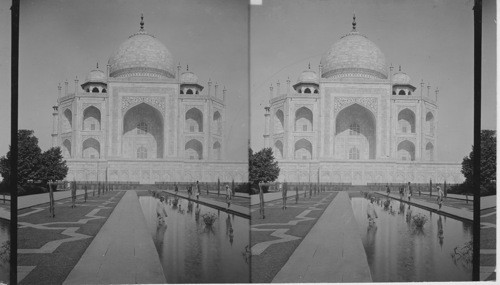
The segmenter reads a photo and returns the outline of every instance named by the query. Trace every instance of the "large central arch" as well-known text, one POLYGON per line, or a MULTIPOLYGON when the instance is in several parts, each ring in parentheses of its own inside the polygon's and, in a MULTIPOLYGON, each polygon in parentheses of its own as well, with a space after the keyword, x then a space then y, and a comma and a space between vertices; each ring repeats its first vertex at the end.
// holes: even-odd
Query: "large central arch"
POLYGON ((162 158, 164 141, 163 131, 164 127, 162 115, 157 109, 145 103, 141 103, 127 111, 123 118, 123 128, 122 151, 123 158, 142 159, 146 158, 142 156, 144 152, 137 152, 140 147, 147 149, 147 159, 162 158), (138 153, 141 153, 141 157, 138 157, 138 153))
POLYGON ((335 128, 335 157, 341 159, 346 159, 353 158, 351 149, 355 148, 359 151, 359 155, 355 158, 364 160, 369 159, 375 159, 376 155, 376 124, 375 117, 371 111, 364 107, 358 104, 354 104, 345 108, 338 113, 336 117, 335 128), (351 157, 349 155, 351 150, 351 157))

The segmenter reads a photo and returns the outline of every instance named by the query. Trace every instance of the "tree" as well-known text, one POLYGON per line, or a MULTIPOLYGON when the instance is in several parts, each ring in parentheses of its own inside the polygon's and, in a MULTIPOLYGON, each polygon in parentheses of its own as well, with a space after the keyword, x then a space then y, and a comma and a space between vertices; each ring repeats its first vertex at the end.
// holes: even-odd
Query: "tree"
POLYGON ((45 183, 51 180, 61 180, 65 178, 68 172, 68 168, 65 161, 63 159, 62 153, 60 147, 53 147, 46 151, 42 155, 42 164, 40 174, 41 172, 41 180, 45 183))
POLYGON ((260 182, 270 182, 274 181, 278 178, 280 171, 278 164, 274 157, 273 152, 271 148, 265 148, 255 153, 249 147, 249 179, 251 183, 256 184, 260 182))
MULTIPOLYGON (((68 171, 65 160, 63 161, 60 148, 52 148, 43 153, 38 145, 38 140, 34 135, 34 131, 30 130, 18 130, 18 162, 17 166, 18 176, 17 186, 23 187, 27 184, 29 180, 46 182, 53 179, 59 180, 64 178, 68 171)), ((0 173, 6 183, 10 183, 10 176, 11 146, 6 155, 0 158, 0 173)))
MULTIPOLYGON (((38 180, 40 175, 41 151, 38 145, 38 139, 33 135, 34 131, 30 130, 18 130, 18 163, 17 167, 18 175, 18 179, 17 184, 21 186, 26 184, 28 180, 38 180)), ((10 162, 12 158, 11 155, 11 145, 7 154, 0 159, 0 173, 6 182, 10 182, 10 162)))
MULTIPOLYGON (((488 192, 495 191, 496 173, 496 131, 492 130, 481 130, 481 141, 480 176, 480 180, 481 192, 487 191, 488 192)), ((464 157, 462 164, 462 172, 466 179, 464 184, 468 185, 472 185, 473 173, 474 154, 472 150, 469 156, 464 157)))

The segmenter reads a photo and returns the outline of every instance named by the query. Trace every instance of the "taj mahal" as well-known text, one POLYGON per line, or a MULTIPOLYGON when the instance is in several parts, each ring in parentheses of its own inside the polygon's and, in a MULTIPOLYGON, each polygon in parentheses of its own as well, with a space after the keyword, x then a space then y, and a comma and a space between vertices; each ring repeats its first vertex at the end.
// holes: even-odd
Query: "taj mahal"
POLYGON ((52 145, 60 147, 70 170, 66 179, 80 181, 100 180, 148 183, 177 181, 184 182, 201 181, 205 182, 224 181, 247 181, 248 163, 232 162, 225 160, 226 98, 229 94, 225 88, 209 81, 205 87, 200 83, 196 74, 188 69, 182 72, 180 64, 175 65, 173 57, 164 44, 144 29, 144 21, 141 15, 140 30, 126 39, 110 57, 104 71, 98 67, 90 71, 82 84, 75 78, 74 92, 68 92, 68 81, 58 87, 58 98, 53 114, 52 145))
POLYGON ((264 146, 272 148, 281 170, 278 181, 301 182, 337 182, 353 184, 411 182, 425 183, 430 181, 458 183, 463 181, 460 164, 439 162, 436 158, 439 147, 438 134, 439 111, 438 102, 439 90, 421 82, 414 86, 409 75, 400 68, 394 72, 392 65, 388 68, 384 54, 375 44, 357 30, 354 16, 351 31, 339 39, 322 57, 317 72, 309 66, 299 75, 295 85, 288 79, 285 86, 271 85, 269 95, 269 106, 265 108, 264 146))

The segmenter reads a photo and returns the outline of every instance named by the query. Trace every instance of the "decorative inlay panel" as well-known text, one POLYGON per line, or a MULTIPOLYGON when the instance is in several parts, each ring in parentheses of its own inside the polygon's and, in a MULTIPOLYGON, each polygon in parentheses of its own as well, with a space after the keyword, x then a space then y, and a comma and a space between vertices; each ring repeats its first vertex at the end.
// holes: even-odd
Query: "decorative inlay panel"
POLYGON ((159 110, 162 114, 163 115, 165 115, 165 98, 160 96, 126 96, 122 97, 122 105, 121 103, 122 114, 124 114, 131 108, 141 103, 146 103, 154 107, 159 110))
POLYGON ((89 107, 91 106, 95 107, 101 111, 101 104, 97 103, 83 103, 82 106, 82 110, 84 110, 89 107))
POLYGON ((378 99, 374 97, 335 97, 334 100, 334 110, 335 114, 339 114, 337 113, 346 107, 347 107, 354 104, 358 104, 370 110, 376 116, 378 112, 378 99))
POLYGON ((416 144, 416 140, 415 137, 398 137, 397 142, 397 144, 401 143, 403 141, 407 140, 411 142, 415 145, 416 144))
POLYGON ((100 143, 101 143, 100 141, 100 137, 97 135, 82 135, 82 142, 83 142, 88 139, 91 138, 95 139, 96 140, 100 143))

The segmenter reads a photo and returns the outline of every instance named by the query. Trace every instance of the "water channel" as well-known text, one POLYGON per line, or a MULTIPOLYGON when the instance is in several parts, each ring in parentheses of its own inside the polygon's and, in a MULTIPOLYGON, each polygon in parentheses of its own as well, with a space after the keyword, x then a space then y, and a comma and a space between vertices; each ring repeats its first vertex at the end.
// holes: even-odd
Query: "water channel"
POLYGON ((471 265, 462 258, 453 257, 456 247, 461 248, 468 242, 472 241, 472 223, 458 220, 391 199, 387 202, 385 196, 375 200, 370 206, 370 200, 364 197, 351 197, 352 206, 367 257, 373 281, 378 282, 442 281, 470 281, 472 277, 471 265), (412 218, 419 214, 426 217, 427 221, 421 229, 416 226, 412 218), (378 218, 370 225, 367 216, 370 207, 377 213, 378 218))
POLYGON ((250 270, 250 260, 245 248, 249 245, 249 220, 244 218, 186 200, 167 196, 166 200, 162 202, 157 198, 142 195, 139 199, 149 229, 160 258, 164 273, 168 283, 244 283, 249 282, 250 270), (217 218, 212 226, 206 226, 203 220, 203 214, 212 214, 217 218), (167 216, 162 223, 157 216, 158 205, 165 209, 167 216))

